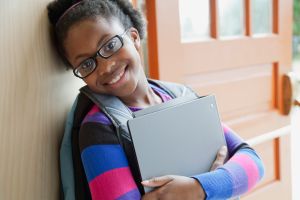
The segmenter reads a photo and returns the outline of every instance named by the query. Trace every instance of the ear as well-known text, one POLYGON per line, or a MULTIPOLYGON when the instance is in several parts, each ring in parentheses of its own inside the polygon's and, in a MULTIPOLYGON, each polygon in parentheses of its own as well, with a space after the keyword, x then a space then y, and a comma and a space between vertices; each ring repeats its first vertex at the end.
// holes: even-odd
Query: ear
POLYGON ((130 37, 134 44, 135 48, 139 51, 141 46, 141 42, 138 30, 132 27, 132 28, 129 29, 130 37))

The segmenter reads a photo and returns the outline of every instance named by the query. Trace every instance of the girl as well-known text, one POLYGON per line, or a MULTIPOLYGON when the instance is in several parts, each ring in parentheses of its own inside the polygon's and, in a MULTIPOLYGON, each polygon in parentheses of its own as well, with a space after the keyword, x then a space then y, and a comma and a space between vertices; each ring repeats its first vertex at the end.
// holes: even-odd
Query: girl
MULTIPOLYGON (((83 80, 91 90, 97 93, 113 95, 117 97, 130 109, 134 111, 172 99, 165 90, 156 85, 149 83, 144 73, 140 54, 141 42, 145 34, 145 23, 139 12, 135 10, 127 0, 84 0, 80 1, 64 0, 56 0, 48 5, 48 13, 50 21, 54 28, 57 49, 65 62, 73 71, 74 75, 83 80)), ((87 113, 80 111, 85 116, 80 128, 78 144, 80 152, 73 154, 73 159, 79 159, 83 165, 84 171, 78 184, 83 184, 82 188, 76 186, 76 198, 89 199, 140 199, 141 195, 134 180, 123 150, 117 141, 117 137, 111 122, 98 106, 92 105, 87 113)), ((225 165, 219 166, 218 162, 224 158, 224 149, 214 164, 220 167, 213 166, 214 171, 190 177, 176 176, 171 175, 153 178, 142 182, 143 186, 155 187, 155 190, 142 196, 143 200, 152 199, 225 199, 243 194, 251 189, 262 178, 264 171, 261 161, 253 149, 249 147, 246 143, 231 130, 224 126, 224 131, 230 158, 225 165)))

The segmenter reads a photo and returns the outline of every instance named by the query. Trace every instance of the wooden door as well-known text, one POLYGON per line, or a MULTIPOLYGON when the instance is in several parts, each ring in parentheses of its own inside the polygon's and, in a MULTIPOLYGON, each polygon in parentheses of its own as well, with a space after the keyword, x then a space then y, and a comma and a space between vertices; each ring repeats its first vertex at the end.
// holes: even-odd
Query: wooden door
POLYGON ((244 196, 243 199, 291 199, 290 178, 290 118, 280 114, 282 93, 280 83, 282 74, 290 70, 291 60, 292 0, 197 0, 146 0, 148 24, 149 67, 150 77, 164 80, 184 83, 190 86, 200 94, 215 94, 216 96, 222 120, 235 130, 255 148, 264 161, 266 172, 264 179, 254 190, 244 196))

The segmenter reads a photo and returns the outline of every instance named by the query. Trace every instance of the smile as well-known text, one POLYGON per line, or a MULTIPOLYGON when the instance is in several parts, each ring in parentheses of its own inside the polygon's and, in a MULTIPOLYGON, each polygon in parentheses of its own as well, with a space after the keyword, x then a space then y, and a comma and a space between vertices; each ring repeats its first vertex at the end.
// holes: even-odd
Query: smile
POLYGON ((115 83, 119 81, 124 74, 125 73, 125 69, 123 70, 118 74, 109 82, 106 84, 110 85, 115 83))

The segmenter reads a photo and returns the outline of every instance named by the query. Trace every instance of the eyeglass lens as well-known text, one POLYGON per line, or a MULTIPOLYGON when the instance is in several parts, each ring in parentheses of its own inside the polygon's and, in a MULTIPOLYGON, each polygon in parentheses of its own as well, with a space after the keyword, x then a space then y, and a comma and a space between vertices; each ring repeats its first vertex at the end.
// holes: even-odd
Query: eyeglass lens
POLYGON ((81 78, 83 78, 87 76, 93 72, 97 66, 96 60, 96 56, 99 55, 99 56, 104 58, 108 58, 110 57, 120 49, 123 45, 123 44, 122 40, 120 36, 115 36, 109 40, 100 48, 95 56, 86 60, 79 65, 74 71, 75 75, 81 78))

